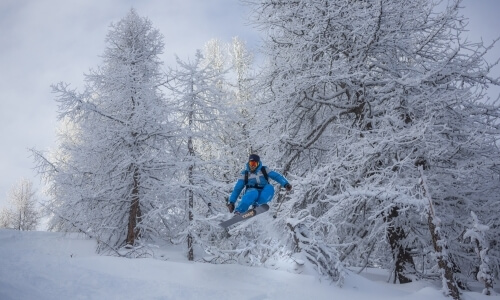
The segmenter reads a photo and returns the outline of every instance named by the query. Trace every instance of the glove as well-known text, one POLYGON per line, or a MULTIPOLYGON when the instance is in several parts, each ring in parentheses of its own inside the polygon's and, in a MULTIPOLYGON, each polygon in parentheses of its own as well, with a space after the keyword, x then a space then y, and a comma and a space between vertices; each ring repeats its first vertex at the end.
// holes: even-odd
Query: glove
POLYGON ((230 213, 234 213, 233 212, 235 208, 235 207, 234 203, 229 203, 228 202, 227 207, 230 213))
POLYGON ((290 191, 292 189, 292 185, 288 183, 284 186, 287 191, 290 191))

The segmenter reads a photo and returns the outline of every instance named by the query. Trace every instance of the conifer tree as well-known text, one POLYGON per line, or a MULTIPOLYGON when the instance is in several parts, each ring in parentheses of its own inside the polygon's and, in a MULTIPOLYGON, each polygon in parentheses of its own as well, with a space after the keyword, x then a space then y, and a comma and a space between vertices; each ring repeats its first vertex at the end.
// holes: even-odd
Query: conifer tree
POLYGON ((59 105, 59 118, 69 125, 61 134, 60 144, 53 159, 35 151, 40 172, 44 174, 51 187, 52 200, 48 208, 54 213, 53 226, 59 229, 83 231, 98 239, 100 249, 116 249, 121 246, 134 247, 139 246, 141 240, 162 231, 159 210, 164 204, 166 191, 164 183, 169 177, 168 163, 171 159, 169 142, 174 130, 168 121, 169 109, 159 88, 164 83, 159 56, 164 48, 163 38, 147 18, 141 18, 133 8, 122 20, 112 26, 106 38, 107 47, 103 55, 103 65, 85 76, 87 85, 81 94, 62 83, 53 86, 59 105))
POLYGON ((8 196, 8 206, 3 208, 0 211, 0 228, 9 228, 21 231, 34 230, 39 225, 42 214, 38 206, 37 201, 36 192, 33 187, 33 183, 27 179, 23 178, 15 185, 11 189, 8 196))
POLYGON ((170 91, 171 100, 175 105, 176 118, 180 130, 177 136, 178 146, 176 165, 176 179, 177 192, 175 196, 181 203, 185 203, 182 210, 185 217, 182 223, 185 230, 179 231, 180 239, 187 242, 187 256, 189 260, 194 260, 194 245, 205 247, 204 243, 209 243, 218 232, 217 221, 207 218, 224 208, 224 192, 228 189, 221 176, 225 168, 225 156, 223 142, 223 132, 230 115, 230 108, 227 102, 228 98, 223 88, 224 77, 225 73, 213 64, 204 63, 204 55, 198 50, 193 61, 184 62, 178 58, 177 62, 178 68, 170 70, 168 87, 170 91))

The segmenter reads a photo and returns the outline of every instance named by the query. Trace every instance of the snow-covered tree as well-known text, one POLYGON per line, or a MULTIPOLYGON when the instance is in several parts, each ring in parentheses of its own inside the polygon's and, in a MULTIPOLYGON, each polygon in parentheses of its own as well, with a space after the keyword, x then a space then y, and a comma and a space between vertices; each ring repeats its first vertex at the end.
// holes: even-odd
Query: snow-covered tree
POLYGON ((3 208, 0 212, 0 228, 9 228, 22 231, 35 230, 39 224, 42 215, 40 210, 37 205, 37 201, 36 192, 33 187, 33 184, 30 180, 23 178, 10 190, 7 202, 8 206, 3 208))
POLYGON ((235 36, 230 43, 225 44, 218 40, 212 40, 207 43, 204 51, 205 63, 210 65, 217 71, 224 73, 224 81, 218 84, 227 94, 229 98, 227 102, 231 105, 232 113, 231 118, 226 120, 227 128, 223 128, 224 143, 226 146, 227 151, 226 155, 227 161, 233 171, 229 174, 224 174, 228 179, 233 180, 234 174, 234 170, 240 169, 245 162, 248 154, 253 153, 252 144, 252 137, 248 129, 249 124, 255 121, 256 115, 258 116, 259 111, 254 109, 256 101, 255 96, 255 76, 252 72, 254 66, 253 56, 249 51, 245 42, 235 36))
POLYGON ((209 66, 215 71, 221 73, 217 86, 225 93, 228 116, 224 121, 225 126, 218 129, 218 135, 220 139, 220 144, 219 149, 224 155, 226 168, 221 169, 221 174, 225 183, 229 183, 227 192, 229 193, 241 168, 246 162, 248 155, 256 149, 252 149, 253 143, 253 139, 257 137, 248 131, 249 124, 255 123, 258 116, 259 111, 254 109, 256 101, 255 94, 255 75, 252 74, 254 67, 253 57, 246 45, 247 44, 236 36, 228 43, 224 43, 217 39, 210 40, 204 47, 203 56, 203 66, 209 66))
MULTIPOLYGON (((238 110, 239 119, 233 120, 235 124, 234 129, 235 136, 234 137, 235 143, 233 149, 239 151, 240 155, 254 153, 257 149, 252 148, 254 145, 253 140, 259 136, 250 133, 249 128, 253 123, 259 122, 260 114, 260 110, 256 109, 258 101, 255 83, 256 76, 252 74, 254 63, 254 59, 252 54, 247 47, 244 41, 236 37, 232 39, 229 49, 229 55, 231 59, 231 70, 234 75, 232 86, 234 91, 234 102, 238 110)), ((243 155, 245 160, 247 156, 243 155)))
POLYGON ((87 83, 83 92, 79 93, 62 83, 53 86, 54 92, 58 94, 59 118, 72 125, 70 129, 63 131, 57 152, 52 160, 36 151, 39 171, 45 175, 51 187, 52 201, 48 206, 54 214, 54 225, 63 230, 79 230, 97 238, 100 243, 100 249, 124 246, 138 246, 141 239, 160 234, 162 230, 169 230, 162 222, 162 210, 171 199, 166 198, 165 182, 169 180, 170 163, 172 159, 169 142, 174 133, 169 120, 169 109, 160 88, 164 81, 159 56, 164 48, 163 38, 147 18, 141 18, 133 8, 122 20, 112 25, 106 39, 107 47, 103 55, 103 66, 85 76, 87 83))
POLYGON ((488 295, 492 295, 493 283, 493 271, 491 266, 491 262, 488 255, 490 242, 486 239, 486 232, 490 229, 489 226, 481 224, 478 219, 477 215, 471 210, 471 216, 472 220, 470 228, 466 231, 464 235, 464 239, 470 238, 470 241, 474 244, 476 253, 478 257, 480 262, 478 267, 477 276, 478 281, 483 282, 485 286, 482 294, 488 295))
MULTIPOLYGON (((381 0, 377 1, 324 0, 304 1, 254 1, 255 20, 268 34, 265 48, 270 60, 266 77, 262 80, 268 87, 269 100, 260 107, 260 112, 268 111, 263 128, 269 128, 271 139, 262 139, 262 147, 283 166, 283 173, 294 178, 294 194, 284 203, 281 224, 293 228, 309 228, 309 237, 328 245, 333 244, 341 245, 338 258, 346 264, 363 265, 376 262, 393 269, 399 282, 410 282, 416 275, 414 252, 425 252, 432 247, 425 209, 425 194, 420 183, 419 165, 425 173, 429 190, 432 194, 437 216, 442 219, 441 238, 448 241, 448 252, 457 273, 470 262, 460 254, 467 253, 459 238, 465 227, 463 222, 471 207, 487 207, 487 202, 498 201, 499 151, 497 147, 499 107, 484 100, 484 92, 489 84, 500 84, 488 74, 493 66, 485 61, 484 55, 491 48, 462 39, 466 21, 460 14, 460 1, 452 1, 442 11, 431 1, 381 0)), ((336 266, 336 255, 331 253, 329 266, 336 266)), ((291 230, 290 237, 295 240, 301 238, 296 231, 291 230)), ((320 253, 316 248, 300 249, 320 253)), ((458 293, 444 289, 458 299, 458 293)), ((309 259, 314 265, 320 262, 309 259)))
MULTIPOLYGON (((204 49, 201 53, 202 53, 203 57, 203 65, 210 65, 214 72, 225 73, 229 68, 229 62, 227 59, 227 45, 218 39, 211 39, 205 44, 204 49)), ((221 82, 220 80, 219 85, 223 84, 222 77, 221 78, 221 82)))
MULTIPOLYGON (((235 36, 230 43, 225 44, 218 40, 210 40, 204 48, 202 67, 208 67, 214 72, 218 72, 222 76, 213 84, 224 93, 225 103, 223 123, 217 127, 216 138, 211 141, 218 141, 214 147, 218 150, 222 159, 216 168, 212 168, 211 172, 216 172, 213 176, 226 185, 219 184, 219 194, 224 196, 225 201, 238 177, 239 173, 246 162, 249 154, 260 150, 254 147, 262 136, 255 125, 261 123, 261 111, 257 104, 256 77, 253 73, 255 67, 252 54, 247 47, 245 42, 235 36)), ((210 262, 217 263, 232 261, 250 265, 263 265, 266 261, 283 256, 282 243, 274 241, 270 236, 263 239, 262 229, 267 221, 257 220, 255 225, 229 235, 219 229, 209 235, 200 235, 199 243, 203 242, 204 250, 213 256, 208 256, 210 262), (213 238, 214 234, 219 235, 218 239, 213 238), (262 225, 256 225, 262 221, 262 225), (208 236, 211 240, 207 241, 208 236)), ((227 211, 226 207, 215 207, 219 211, 227 211)))
POLYGON ((172 100, 175 104, 176 119, 179 123, 178 147, 176 169, 176 184, 178 192, 175 196, 181 203, 185 203, 183 207, 184 217, 183 222, 185 229, 180 234, 180 239, 187 241, 188 259, 193 261, 195 245, 205 247, 204 243, 209 243, 214 240, 214 235, 221 234, 213 215, 217 212, 225 209, 224 203, 227 187, 221 175, 226 172, 224 136, 227 126, 224 122, 231 117, 231 109, 227 102, 228 98, 223 88, 224 73, 212 64, 204 62, 204 58, 201 51, 197 51, 194 61, 185 62, 177 58, 177 69, 170 70, 168 87, 171 93, 172 100))

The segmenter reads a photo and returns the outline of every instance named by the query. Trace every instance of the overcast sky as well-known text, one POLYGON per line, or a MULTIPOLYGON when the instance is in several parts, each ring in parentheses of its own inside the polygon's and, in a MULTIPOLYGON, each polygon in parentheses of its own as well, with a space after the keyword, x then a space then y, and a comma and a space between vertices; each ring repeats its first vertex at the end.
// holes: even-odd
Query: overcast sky
MULTIPOLYGON (((164 35, 165 51, 163 58, 166 66, 174 66, 174 54, 184 59, 190 57, 210 39, 215 38, 228 42, 233 37, 237 36, 246 41, 251 49, 257 47, 259 42, 259 34, 256 29, 248 25, 247 16, 248 9, 237 0, 144 0, 140 1, 126 0, 0 0, 0 207, 4 205, 9 190, 23 177, 30 179, 41 190, 40 180, 33 168, 34 164, 28 149, 48 150, 55 147, 57 122, 56 115, 57 106, 49 85, 63 81, 82 91, 84 74, 101 64, 100 56, 104 51, 104 39, 109 30, 109 25, 122 19, 133 6, 139 15, 150 19, 155 27, 164 35)), ((500 35, 500 0, 464 0, 463 14, 469 18, 470 38, 475 41, 482 39, 488 43, 500 35)), ((500 57, 500 44, 489 57, 500 57)))

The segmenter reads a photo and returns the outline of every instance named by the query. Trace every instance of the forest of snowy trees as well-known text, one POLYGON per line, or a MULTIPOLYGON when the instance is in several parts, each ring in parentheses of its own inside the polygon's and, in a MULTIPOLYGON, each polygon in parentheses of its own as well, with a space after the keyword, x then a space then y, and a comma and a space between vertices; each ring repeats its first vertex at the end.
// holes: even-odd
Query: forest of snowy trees
POLYGON ((488 85, 500 85, 500 80, 489 75, 496 63, 484 60, 491 46, 463 38, 467 22, 461 14, 460 1, 437 5, 429 0, 246 0, 253 10, 252 21, 264 34, 263 53, 265 64, 257 68, 244 42, 235 37, 229 44, 213 39, 186 61, 177 58, 177 65, 164 67, 160 57, 164 49, 164 38, 147 18, 133 10, 109 29, 101 67, 85 75, 86 83, 80 92, 63 83, 54 84, 61 125, 58 149, 50 153, 34 150, 37 168, 47 182, 50 199, 44 208, 51 214, 50 229, 83 232, 98 241, 100 252, 133 257, 148 255, 148 245, 160 240, 185 246, 188 259, 262 266, 274 259, 293 259, 302 267, 314 268, 320 275, 341 283, 347 267, 378 267, 391 270, 393 282, 406 283, 418 280, 442 278, 444 292, 457 300, 472 281, 480 281, 488 295, 500 272, 500 153, 496 139, 500 136, 500 105, 485 95, 488 85), (263 216, 228 233, 217 224, 228 217, 225 202, 250 152, 259 154, 266 165, 285 174, 294 187, 293 193, 276 193, 269 216, 263 216))

